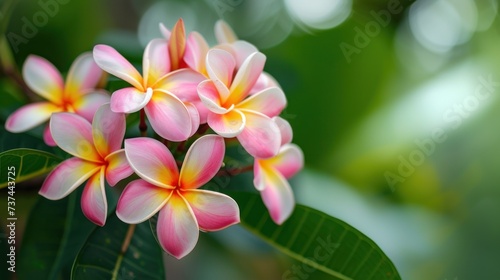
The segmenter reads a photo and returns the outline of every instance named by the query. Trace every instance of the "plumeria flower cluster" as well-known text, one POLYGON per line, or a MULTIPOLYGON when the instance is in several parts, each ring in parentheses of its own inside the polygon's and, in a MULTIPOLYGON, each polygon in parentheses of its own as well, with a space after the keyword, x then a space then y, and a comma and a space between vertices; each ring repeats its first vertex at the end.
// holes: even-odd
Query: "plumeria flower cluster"
POLYGON ((81 199, 82 212, 91 221, 100 226, 104 226, 109 210, 106 196, 107 186, 114 186, 123 179, 130 178, 122 192, 116 208, 116 215, 123 221, 130 224, 141 223, 158 213, 157 234, 161 247, 176 258, 182 258, 195 247, 200 231, 217 231, 239 222, 239 207, 232 198, 224 194, 202 188, 215 177, 223 175, 226 143, 237 141, 253 159, 253 165, 239 170, 254 170, 254 187, 259 191, 272 219, 279 225, 291 215, 295 204, 292 190, 287 180, 302 169, 304 160, 302 150, 292 142, 292 130, 290 124, 280 116, 287 103, 285 95, 273 76, 263 71, 266 57, 252 44, 238 39, 231 28, 223 20, 216 23, 215 32, 219 44, 210 48, 203 36, 196 32, 186 34, 182 19, 170 30, 161 24, 160 30, 164 37, 151 40, 144 50, 141 73, 112 46, 96 45, 92 52, 81 55, 73 64, 64 83, 60 73, 45 59, 35 56, 29 56, 23 68, 23 76, 29 88, 46 100, 24 106, 13 113, 6 122, 6 130, 13 132, 24 132, 51 119, 43 134, 47 144, 56 145, 73 157, 62 162, 48 175, 39 192, 44 197, 54 200, 61 199, 85 183, 81 199), (127 127, 126 117, 135 113, 139 113, 141 137, 124 139, 127 127), (105 72, 127 82, 128 86, 109 93, 101 89, 106 77, 105 72), (148 122, 154 132, 154 137, 147 137, 148 122), (185 145, 191 146, 183 154, 185 145))

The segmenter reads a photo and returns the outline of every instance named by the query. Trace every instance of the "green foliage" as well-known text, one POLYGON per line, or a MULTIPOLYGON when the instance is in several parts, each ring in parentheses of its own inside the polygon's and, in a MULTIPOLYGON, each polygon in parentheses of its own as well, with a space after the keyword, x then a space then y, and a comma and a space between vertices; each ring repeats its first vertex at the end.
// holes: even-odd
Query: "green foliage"
POLYGON ((78 191, 61 200, 53 201, 40 197, 29 217, 20 250, 18 264, 18 276, 20 280, 27 279, 69 279, 71 270, 71 266, 82 244, 95 226, 85 218, 80 209, 79 197, 81 192, 78 191))
MULTIPOLYGON (((271 219, 258 194, 235 192, 230 194, 238 203, 240 207, 242 225, 250 231, 286 254, 303 263, 305 268, 301 273, 320 271, 331 277, 327 279, 401 279, 396 269, 390 260, 380 248, 369 238, 345 222, 303 205, 296 205, 294 212, 290 218, 281 226, 276 225, 271 219)), ((283 277, 293 277, 294 271, 286 271, 283 277)))
POLYGON ((61 160, 59 157, 47 152, 37 150, 20 148, 21 149, 16 149, 10 150, 0 153, 0 161, 2 168, 2 173, 7 170, 6 167, 15 166, 15 172, 11 173, 9 171, 9 176, 0 176, 0 189, 6 187, 10 178, 14 177, 15 181, 11 179, 11 181, 18 183, 47 173, 53 169, 61 160))
POLYGON ((119 220, 114 213, 108 219, 105 226, 101 228, 96 228, 78 254, 73 267, 71 279, 165 279, 165 275, 162 257, 162 252, 151 232, 149 223, 145 222, 137 225, 128 225, 119 220), (131 235, 131 239, 127 240, 131 235))

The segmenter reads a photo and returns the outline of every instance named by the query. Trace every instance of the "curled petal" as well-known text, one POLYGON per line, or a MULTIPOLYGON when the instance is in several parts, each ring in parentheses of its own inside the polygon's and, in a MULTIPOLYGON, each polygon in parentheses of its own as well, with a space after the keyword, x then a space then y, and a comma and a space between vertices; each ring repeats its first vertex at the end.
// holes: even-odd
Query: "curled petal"
POLYGON ((167 40, 159 39, 152 39, 148 44, 144 52, 143 61, 143 74, 144 84, 149 85, 154 84, 157 80, 165 75, 170 72, 170 57, 168 53, 168 46, 167 40))
POLYGON ((179 175, 178 169, 174 158, 169 150, 160 142, 154 139, 143 137, 125 140, 125 150, 126 156, 131 167, 141 178, 152 184, 165 188, 173 188, 173 186, 177 186, 179 175))
POLYGON ((254 178, 253 183, 256 189, 260 191, 262 191, 265 187, 265 181, 263 177, 264 171, 261 169, 263 168, 257 158, 254 162, 253 170, 254 174, 254 178))
POLYGON ((159 23, 159 27, 160 31, 165 39, 169 40, 171 35, 171 33, 169 29, 162 23, 159 23))
POLYGON ((282 90, 278 88, 274 87, 275 88, 268 88, 251 96, 244 100, 236 106, 237 108, 250 110, 258 112, 266 115, 269 117, 273 117, 279 115, 285 107, 287 102, 286 98, 282 90))
POLYGON ((291 126, 288 121, 278 116, 277 116, 272 118, 272 119, 278 126, 280 130, 281 138, 281 146, 282 146, 291 142, 293 137, 293 131, 291 126))
POLYGON ((193 250, 197 242, 199 235, 199 230, 196 219, 193 212, 184 199, 178 193, 173 193, 171 197, 160 212, 157 224, 157 234, 160 244, 164 250, 178 259, 180 259, 193 250))
POLYGON ((112 153, 108 155, 105 159, 107 163, 106 172, 106 179, 110 186, 113 186, 123 179, 133 174, 134 172, 130 166, 126 157, 125 150, 121 149, 112 153))
POLYGON ((116 212, 117 216, 123 221, 130 224, 135 224, 143 222, 151 217, 164 207, 172 193, 172 190, 163 189, 149 183, 141 179, 139 179, 131 182, 126 186, 121 195, 118 202, 116 212))
POLYGON ((197 91, 200 99, 203 104, 209 110, 215 113, 220 114, 225 114, 229 110, 221 106, 221 102, 219 94, 215 85, 212 80, 205 80, 198 85, 197 91))
POLYGON ((65 89, 64 91, 66 95, 81 95, 87 92, 88 90, 95 89, 101 78, 103 74, 102 70, 95 62, 91 52, 86 52, 75 59, 68 73, 66 80, 65 89))
POLYGON ((197 88, 199 83, 206 79, 204 76, 191 69, 182 69, 171 72, 159 80, 154 86, 155 89, 161 90, 168 91, 183 101, 195 101, 199 99, 197 92, 197 88))
POLYGON ((95 163, 82 160, 78 158, 70 158, 59 164, 46 178, 39 192, 39 194, 49 199, 54 200, 62 199, 83 183, 86 180, 93 175, 99 172, 101 166, 95 163))
POLYGON ((94 145, 92 135, 92 128, 90 123, 82 117, 76 114, 70 113, 59 113, 52 115, 50 123, 50 130, 54 140, 60 148, 72 155, 89 161, 102 162, 102 158, 97 151, 94 145))
POLYGON ((196 108, 198 112, 200 121, 200 124, 204 124, 207 123, 207 118, 209 111, 207 107, 199 100, 197 101, 191 102, 196 108))
POLYGON ((213 178, 219 170, 222 165, 225 152, 225 145, 223 137, 216 135, 205 135, 196 140, 191 146, 186 154, 180 173, 179 186, 184 189, 192 189, 200 187, 213 178))
POLYGON ((105 104, 99 108, 95 114, 92 124, 92 132, 94 145, 103 159, 111 153, 120 149, 122 144, 125 133, 126 125, 125 115, 121 113, 116 113, 111 110, 109 104, 105 104))
POLYGON ((90 122, 92 121, 95 113, 100 106, 106 103, 110 102, 110 96, 107 91, 101 90, 96 90, 89 92, 77 99, 73 103, 74 109, 77 114, 83 117, 90 122))
POLYGON ((151 99, 153 94, 153 90, 151 88, 147 88, 146 92, 144 92, 132 87, 128 87, 116 91, 112 94, 110 102, 111 106, 111 110, 118 113, 133 113, 138 111, 143 108, 149 103, 151 99))
POLYGON ((113 48, 109 46, 105 45, 96 45, 93 50, 93 56, 95 61, 100 68, 109 73, 129 83, 133 86, 139 89, 143 89, 143 80, 141 76, 137 70, 119 53, 113 48))
POLYGON ((43 134, 43 138, 45 143, 49 146, 53 147, 57 146, 57 145, 54 140, 51 134, 50 130, 50 126, 51 125, 47 124, 44 129, 43 134))
POLYGON ((177 21, 172 30, 169 40, 169 50, 171 61, 173 71, 174 70, 180 69, 183 56, 184 56, 185 50, 186 40, 184 23, 182 18, 177 21))
POLYGON ((277 156, 268 159, 264 159, 265 164, 271 166, 279 172, 286 178, 290 178, 303 168, 304 162, 304 156, 302 151, 297 145, 293 144, 285 144, 280 150, 277 156))
POLYGON ((47 121, 51 117, 52 113, 54 113, 62 111, 62 108, 53 104, 49 102, 39 102, 26 105, 18 109, 9 116, 5 124, 6 130, 10 132, 17 133, 24 132, 37 126, 47 121))
POLYGON ((231 85, 230 90, 231 93, 226 103, 231 104, 236 104, 248 96, 252 87, 254 86, 259 76, 261 75, 266 59, 265 55, 259 52, 255 52, 250 55, 243 63, 239 69, 231 85))
POLYGON ((184 103, 184 104, 188 110, 189 111, 191 127, 191 132, 189 137, 190 137, 195 134, 199 127, 200 123, 200 115, 197 108, 194 104, 187 102, 184 103))
POLYGON ((170 93, 165 91, 155 90, 153 96, 147 106, 145 107, 145 111, 152 128, 159 135, 164 138, 171 141, 183 141, 191 136, 191 117, 189 111, 181 100, 170 93))
POLYGON ((63 101, 63 94, 64 82, 60 73, 52 63, 41 57, 34 55, 29 55, 23 66, 22 72, 24 81, 34 92, 55 104, 61 105, 63 101))
POLYGON ((233 74, 236 64, 233 57, 229 52, 219 49, 213 49, 208 52, 206 59, 207 72, 210 78, 214 83, 218 90, 221 96, 221 100, 225 101, 229 97, 225 95, 228 93, 225 89, 230 87, 233 76, 233 74))
POLYGON ((235 137, 241 134, 245 127, 247 121, 245 115, 241 111, 237 110, 232 110, 225 114, 217 114, 210 112, 208 113, 207 120, 208 125, 218 134, 224 137, 228 138, 235 137))
POLYGON ((184 60, 187 65, 192 69, 196 70, 197 72, 202 73, 206 72, 206 63, 205 59, 207 52, 208 54, 209 47, 202 35, 197 32, 192 32, 188 37, 188 39, 186 43, 186 47, 184 56, 184 60))
POLYGON ((270 87, 276 87, 281 88, 278 82, 269 74, 265 72, 262 72, 262 73, 257 80, 255 84, 252 88, 250 93, 251 95, 270 87))
POLYGON ((253 53, 258 52, 258 49, 253 45, 245 41, 244 41, 238 40, 240 41, 236 41, 229 44, 223 44, 215 47, 218 48, 223 49, 231 53, 233 56, 236 62, 236 68, 239 69, 242 65, 245 60, 253 53))
POLYGON ((239 141, 248 153, 254 157, 261 158, 268 158, 276 155, 280 148, 281 138, 279 129, 275 122, 270 118, 262 114, 251 111, 244 111, 246 122, 244 129, 237 137, 239 141))
POLYGON ((286 179, 280 174, 271 170, 264 169, 265 171, 265 175, 263 175, 265 179, 265 188, 261 191, 261 195, 264 203, 268 210, 274 222, 280 225, 290 216, 293 211, 295 203, 293 193, 286 179))
POLYGON ((86 185, 83 191, 81 199, 81 204, 82 210, 85 216, 91 221, 99 226, 103 226, 105 223, 107 215, 107 203, 105 191, 104 174, 104 167, 102 167, 100 171, 96 173, 88 180, 86 185))
POLYGON ((222 44, 223 43, 231 43, 237 40, 238 39, 231 27, 223 20, 218 20, 215 25, 215 35, 218 42, 222 44))
POLYGON ((238 204, 230 197, 220 193, 203 190, 189 190, 181 193, 188 202, 195 216, 199 226, 199 228, 205 231, 215 231, 220 230, 240 222, 238 204))

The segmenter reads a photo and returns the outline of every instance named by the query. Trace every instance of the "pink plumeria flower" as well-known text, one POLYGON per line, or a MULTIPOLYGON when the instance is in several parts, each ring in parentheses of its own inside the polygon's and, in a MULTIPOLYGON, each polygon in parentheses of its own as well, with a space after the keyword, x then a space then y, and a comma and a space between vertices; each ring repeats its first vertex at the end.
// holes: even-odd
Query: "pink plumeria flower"
POLYGON ((239 223, 239 208, 235 201, 226 195, 211 191, 199 189, 216 175, 222 164, 225 148, 223 137, 215 135, 205 135, 194 142, 187 153, 179 173, 176 162, 169 150, 159 141, 149 138, 137 138, 125 140, 125 147, 126 155, 134 171, 142 178, 129 183, 124 190, 118 202, 116 213, 119 218, 126 223, 135 224, 140 223, 148 219, 158 212, 157 233, 160 244, 165 251, 179 259, 185 256, 193 249, 197 242, 200 230, 205 231, 213 231, 220 230, 234 224, 239 223))
MULTIPOLYGON (((218 20, 215 25, 215 35, 217 40, 219 44, 215 48, 223 49, 227 51, 232 54, 236 62, 236 69, 239 69, 247 57, 253 53, 258 52, 258 49, 253 45, 245 41, 239 40, 237 36, 230 26, 223 20, 218 20)), ((280 87, 277 81, 269 74, 263 71, 250 91, 250 94, 253 94, 270 87, 280 87)))
POLYGON ((207 124, 218 134, 227 138, 237 137, 240 142, 247 152, 254 157, 265 158, 275 156, 280 148, 280 132, 278 126, 270 118, 279 115, 286 105, 286 99, 282 90, 277 87, 267 88, 250 96, 250 91, 255 84, 263 69, 266 57, 258 51, 249 56, 234 75, 236 63, 232 55, 226 51, 219 49, 213 49, 208 52, 206 64, 209 78, 198 85, 198 93, 202 102, 210 111, 207 116, 207 124))
MULTIPOLYGON (((84 53, 77 58, 72 64, 66 79, 66 85, 60 73, 53 64, 41 57, 34 55, 30 55, 25 61, 22 72, 23 78, 30 89, 45 100, 47 100, 26 105, 20 108, 10 115, 5 124, 6 130, 15 133, 25 132, 49 120, 52 113, 61 112, 68 112, 75 113, 91 121, 96 110, 103 104, 109 101, 109 96, 106 91, 95 88, 101 79, 103 74, 102 70, 96 65, 90 53, 84 53)), ((44 139, 47 145, 56 146, 50 132, 48 124, 43 132, 44 139)))
POLYGON ((65 151, 74 156, 62 162, 48 175, 39 192, 43 196, 52 200, 57 200, 65 197, 87 180, 81 199, 83 213, 89 220, 100 226, 105 224, 107 213, 107 203, 105 191, 105 180, 112 186, 134 173, 127 161, 124 150, 120 149, 125 132, 126 124, 124 114, 115 113, 110 110, 109 104, 105 104, 97 110, 92 124, 83 118, 75 114, 65 113, 56 113, 51 117, 50 128, 53 137, 58 146, 65 151))
POLYGON ((264 159, 255 158, 254 165, 254 185, 260 192, 264 203, 270 213, 271 217, 275 223, 282 224, 291 214, 295 205, 293 192, 287 180, 303 168, 304 158, 302 151, 297 145, 290 143, 292 136, 292 131, 288 122, 278 116, 272 119, 277 123, 280 128, 282 137, 282 145, 277 155, 273 157, 264 159))
MULTIPOLYGON (((187 39, 183 20, 180 18, 171 31, 160 22, 160 30, 164 37, 168 43, 168 49, 170 56, 171 71, 183 68, 189 68, 198 73, 199 73, 196 80, 198 83, 205 79, 206 79, 206 71, 205 60, 209 47, 203 36, 197 32, 190 32, 187 39)), ((194 91, 184 91, 180 94, 176 95, 184 102, 188 102, 194 105, 198 110, 200 117, 200 123, 206 123, 208 111, 204 105, 201 102, 195 89, 194 91)))
POLYGON ((138 72, 127 60, 112 47, 105 45, 96 45, 93 52, 96 63, 105 71, 127 82, 133 86, 115 91, 111 97, 111 110, 120 113, 131 113, 136 112, 144 108, 147 117, 154 131, 167 140, 176 141, 184 141, 195 133, 200 123, 199 113, 194 105, 189 102, 185 103, 177 96, 196 95, 196 87, 203 77, 199 73, 187 69, 183 69, 171 72, 170 59, 166 40, 160 39, 154 39, 146 47, 143 58, 143 76, 138 72))

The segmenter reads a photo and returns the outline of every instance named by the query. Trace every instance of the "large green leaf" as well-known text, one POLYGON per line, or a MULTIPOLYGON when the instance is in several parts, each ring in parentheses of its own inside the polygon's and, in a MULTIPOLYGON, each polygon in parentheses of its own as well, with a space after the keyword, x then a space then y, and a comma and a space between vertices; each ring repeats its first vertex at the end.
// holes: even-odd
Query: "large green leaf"
POLYGON ((347 223, 316 210, 302 205, 297 205, 291 217, 281 226, 277 226, 271 219, 259 195, 251 193, 233 192, 229 194, 236 200, 240 207, 242 225, 267 242, 292 257, 305 264, 302 271, 295 269, 285 272, 283 277, 287 279, 299 279, 294 277, 303 277, 306 273, 310 274, 316 271, 321 271, 325 274, 330 275, 329 279, 401 279, 394 265, 381 249, 370 239, 347 223))
POLYGON ((15 178, 15 182, 18 183, 47 173, 53 169, 61 160, 60 158, 50 153, 42 151, 31 149, 19 148, 21 149, 16 149, 10 150, 0 153, 0 168, 1 166, 0 174, 5 174, 5 176, 0 176, 0 189, 6 187, 10 178, 15 178), (7 174, 8 172, 7 168, 11 166, 15 167, 15 172, 7 174))
POLYGON ((81 247, 92 230, 95 226, 84 217, 80 208, 79 197, 80 189, 62 200, 53 201, 40 197, 30 214, 20 250, 18 265, 18 275, 20 280, 27 279, 47 279, 51 280, 60 279, 69 279, 71 271, 71 267, 80 247, 81 247))
POLYGON ((72 279, 165 279, 165 275, 162 256, 162 251, 155 240, 153 236, 148 222, 140 223, 134 227, 124 223, 113 213, 108 219, 105 226, 101 228, 97 228, 89 237, 79 253, 73 266, 72 275, 72 279), (131 240, 126 238, 133 233, 131 240))

